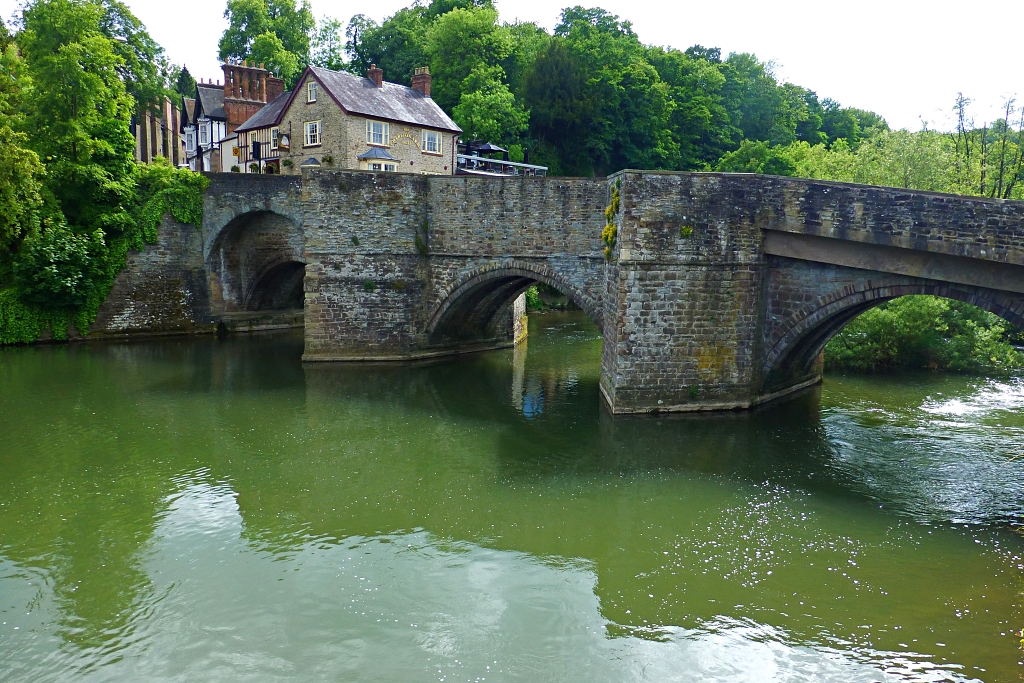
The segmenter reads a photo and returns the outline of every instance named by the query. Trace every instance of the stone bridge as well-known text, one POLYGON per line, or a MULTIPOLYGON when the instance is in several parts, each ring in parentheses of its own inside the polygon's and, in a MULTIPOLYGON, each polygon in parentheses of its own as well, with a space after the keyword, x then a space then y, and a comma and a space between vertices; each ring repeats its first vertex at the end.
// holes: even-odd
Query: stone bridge
MULTIPOLYGON (((187 282, 205 284, 182 298, 194 302, 191 315, 196 328, 221 324, 232 330, 304 324, 306 361, 368 361, 409 360, 513 345, 527 332, 521 293, 538 280, 556 287, 587 312, 604 334, 601 387, 608 405, 617 413, 747 408, 820 381, 821 352, 828 339, 850 320, 873 306, 906 294, 932 294, 974 303, 1024 329, 1024 203, 756 175, 625 171, 607 179, 451 177, 319 170, 300 177, 215 175, 207 196, 202 234, 162 246, 163 252, 189 249, 187 282), (617 241, 607 260, 600 239, 613 186, 620 191, 617 241)), ((120 298, 130 299, 129 275, 119 278, 120 298)))

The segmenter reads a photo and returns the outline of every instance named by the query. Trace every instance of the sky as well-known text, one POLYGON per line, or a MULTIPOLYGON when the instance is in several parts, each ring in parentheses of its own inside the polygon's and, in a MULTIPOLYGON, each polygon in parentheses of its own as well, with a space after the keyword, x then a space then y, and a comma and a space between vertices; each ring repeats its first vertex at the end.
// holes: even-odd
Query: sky
MULTIPOLYGON (((684 49, 695 44, 721 48, 723 52, 751 52, 776 64, 776 75, 846 105, 876 111, 895 128, 921 129, 922 123, 946 131, 953 124, 950 111, 958 91, 972 99, 971 113, 977 126, 1001 116, 1006 97, 1024 96, 1024 71, 1020 63, 1017 32, 1024 23, 1024 3, 1020 0, 992 0, 973 13, 970 6, 946 4, 941 0, 861 0, 851 3, 798 0, 733 0, 729 2, 646 0, 572 0, 586 6, 598 6, 631 22, 642 42, 684 49)), ((174 62, 186 65, 195 78, 221 79, 217 56, 217 42, 226 25, 223 0, 125 0, 174 62)), ((412 0, 378 0, 372 3, 343 0, 310 0, 316 16, 332 16, 346 23, 353 14, 364 13, 378 22, 412 0)), ((502 21, 533 21, 550 30, 557 24, 562 4, 544 0, 495 0, 502 21)), ((0 0, 0 14, 6 19, 13 15, 22 0, 0 0)))

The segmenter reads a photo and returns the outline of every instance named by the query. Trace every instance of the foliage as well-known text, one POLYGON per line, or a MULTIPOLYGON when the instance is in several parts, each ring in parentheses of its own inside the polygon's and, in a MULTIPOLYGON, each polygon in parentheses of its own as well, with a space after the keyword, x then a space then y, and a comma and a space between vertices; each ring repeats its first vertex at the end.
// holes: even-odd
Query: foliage
POLYGON ((318 24, 315 32, 311 38, 311 45, 310 64, 324 68, 339 71, 345 69, 347 65, 344 59, 345 44, 343 39, 341 22, 331 17, 324 17, 318 24))
POLYGON ((174 92, 178 97, 178 103, 181 104, 183 98, 191 98, 195 97, 196 82, 186 67, 182 66, 181 68, 176 67, 172 67, 172 80, 174 92))
POLYGON ((118 71, 127 91, 139 109, 157 109, 167 89, 171 68, 163 54, 163 50, 149 34, 139 19, 135 17, 124 3, 117 0, 91 0, 98 5, 101 11, 99 30, 109 40, 113 51, 119 59, 118 71))
POLYGON ((219 58, 223 60, 247 60, 257 63, 263 63, 277 75, 285 79, 287 87, 291 88, 301 69, 310 62, 312 35, 317 25, 308 1, 304 0, 297 4, 295 0, 228 0, 224 15, 229 24, 219 43, 219 58))
POLYGON ((1024 368, 1024 354, 1007 341, 1013 329, 999 317, 966 303, 928 296, 906 296, 871 309, 854 320, 829 341, 825 349, 826 368, 865 371, 924 368, 969 372, 1004 373, 1024 368))
POLYGON ((621 179, 618 179, 612 187, 610 203, 604 212, 606 220, 606 224, 602 231, 601 240, 605 246, 603 252, 606 260, 610 260, 612 253, 617 241, 618 226, 616 220, 620 209, 621 193, 621 179))
POLYGON ((777 147, 772 147, 766 142, 753 142, 749 140, 744 140, 738 149, 725 154, 717 165, 716 170, 724 172, 756 173, 772 175, 793 176, 796 172, 796 166, 785 152, 785 148, 777 147))

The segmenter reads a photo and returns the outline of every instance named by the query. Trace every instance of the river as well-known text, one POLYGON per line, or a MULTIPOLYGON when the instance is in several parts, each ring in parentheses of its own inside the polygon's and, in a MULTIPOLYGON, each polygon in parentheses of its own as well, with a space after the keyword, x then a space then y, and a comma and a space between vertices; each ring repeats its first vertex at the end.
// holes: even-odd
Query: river
POLYGON ((1024 668, 1018 632, 1024 625, 1024 539, 1011 528, 1024 521, 1024 381, 933 375, 827 377, 822 387, 784 403, 748 413, 612 419, 599 399, 600 335, 579 313, 532 315, 529 342, 517 349, 419 365, 301 364, 301 333, 0 349, 0 682, 366 682, 899 681, 1020 681, 1024 668))

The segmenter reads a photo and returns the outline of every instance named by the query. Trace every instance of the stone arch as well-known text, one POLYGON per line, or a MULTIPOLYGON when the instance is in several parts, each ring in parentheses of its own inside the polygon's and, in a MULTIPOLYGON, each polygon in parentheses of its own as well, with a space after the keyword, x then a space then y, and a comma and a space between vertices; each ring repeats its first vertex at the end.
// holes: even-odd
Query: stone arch
POLYGON ((1024 297, 1016 298, 1007 293, 964 285, 921 281, 876 285, 869 282, 859 286, 846 286, 826 296, 820 297, 796 310, 778 326, 766 345, 763 368, 766 392, 805 378, 813 373, 813 366, 828 341, 847 324, 866 311, 888 301, 908 295, 931 295, 969 303, 1001 317, 1017 327, 1024 328, 1024 297))
POLYGON ((221 313, 249 310, 281 309, 285 300, 294 301, 295 281, 304 265, 304 237, 300 226, 289 216, 265 209, 237 212, 216 234, 209 247, 206 259, 214 312, 221 313), (271 291, 275 283, 286 289, 284 293, 271 291))
POLYGON ((441 338, 467 340, 487 339, 506 314, 511 314, 511 305, 517 297, 536 282, 542 282, 559 290, 584 311, 602 329, 603 317, 600 305, 580 288, 547 265, 517 259, 491 263, 462 274, 452 285, 441 291, 429 313, 425 333, 436 344, 441 338))

